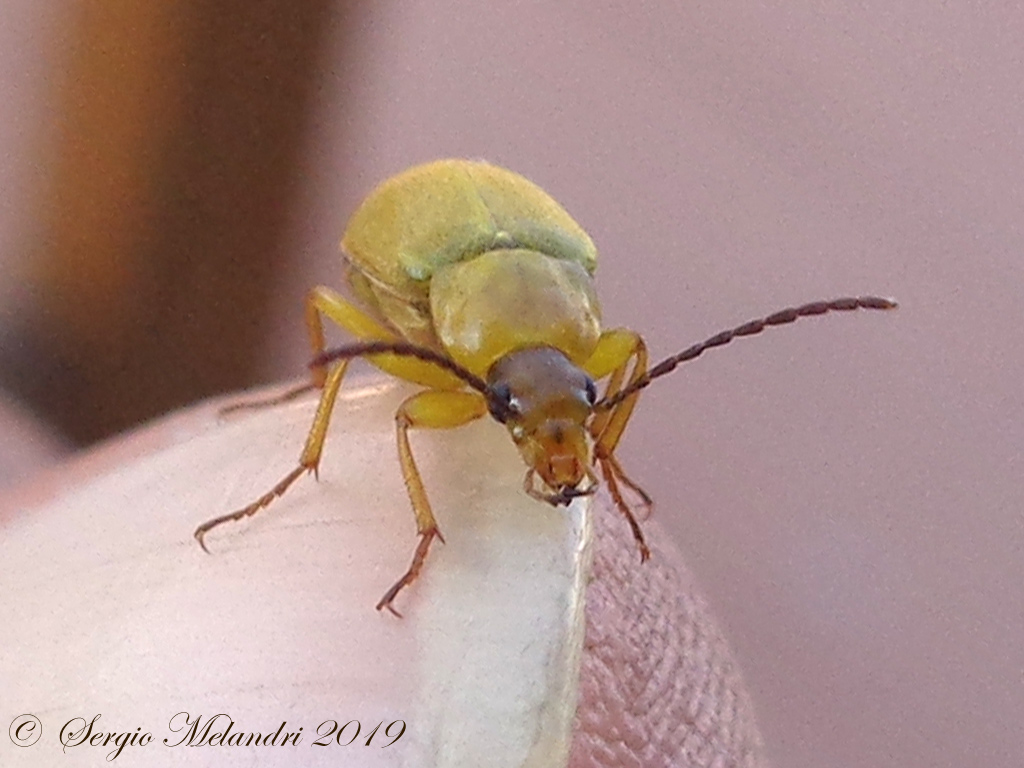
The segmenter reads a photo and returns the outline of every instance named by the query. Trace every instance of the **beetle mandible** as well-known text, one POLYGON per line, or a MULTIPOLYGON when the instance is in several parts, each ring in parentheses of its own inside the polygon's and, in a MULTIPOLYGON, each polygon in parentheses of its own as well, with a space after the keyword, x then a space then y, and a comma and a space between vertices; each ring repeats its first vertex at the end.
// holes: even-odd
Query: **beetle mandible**
POLYGON ((302 474, 318 470, 330 416, 349 361, 364 356, 385 372, 428 388, 406 399, 395 414, 399 460, 420 535, 410 567, 375 606, 398 614, 392 604, 397 594, 418 577, 433 539, 443 540, 409 444, 408 431, 414 428, 455 428, 488 414, 506 426, 527 467, 523 488, 533 497, 557 506, 597 490, 599 469, 613 501, 629 525, 643 562, 651 555, 636 517, 622 492, 625 486, 649 509, 652 499, 626 474, 614 454, 643 387, 710 348, 804 317, 842 310, 895 308, 895 302, 873 296, 816 302, 784 310, 718 334, 648 369, 647 349, 639 333, 628 329, 602 330, 593 279, 598 253, 589 236, 555 200, 522 176, 485 162, 450 158, 414 167, 380 184, 353 214, 342 240, 348 280, 362 308, 326 286, 314 287, 307 296, 305 318, 314 356, 311 386, 321 390, 319 405, 297 466, 266 494, 240 510, 206 521, 194 533, 205 551, 205 535, 220 524, 250 516, 284 493, 302 474), (325 352, 324 317, 351 333, 361 342, 325 352), (594 382, 607 379, 601 398, 594 382))

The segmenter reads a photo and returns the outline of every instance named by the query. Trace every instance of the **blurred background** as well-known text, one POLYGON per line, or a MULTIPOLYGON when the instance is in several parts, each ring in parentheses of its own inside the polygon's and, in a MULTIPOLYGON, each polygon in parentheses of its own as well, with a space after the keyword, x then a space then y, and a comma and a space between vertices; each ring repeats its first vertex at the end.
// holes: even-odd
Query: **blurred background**
POLYGON ((7 0, 0 25, 0 382, 10 415, 0 412, 1 480, 23 479, 31 468, 203 397, 302 374, 308 357, 300 303, 310 285, 341 283, 336 246, 350 213, 376 182, 410 165, 443 156, 481 157, 509 166, 544 186, 589 230, 602 253, 598 281, 607 323, 644 332, 655 360, 738 322, 799 302, 865 292, 896 296, 902 309, 812 320, 713 352, 648 390, 618 455, 659 502, 656 513, 678 539, 744 667, 771 756, 779 766, 1019 766, 1024 718, 1024 389, 1024 134, 1024 10, 1016 3, 937 4, 920 0, 652 3, 518 2, 481 6, 434 0, 398 2, 169 2, 7 0))

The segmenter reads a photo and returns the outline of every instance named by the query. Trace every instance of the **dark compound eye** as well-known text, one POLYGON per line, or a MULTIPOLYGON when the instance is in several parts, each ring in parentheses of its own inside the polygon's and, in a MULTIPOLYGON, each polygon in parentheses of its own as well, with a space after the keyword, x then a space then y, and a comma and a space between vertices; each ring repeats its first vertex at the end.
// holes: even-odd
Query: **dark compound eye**
POLYGON ((585 384, 587 401, 589 405, 593 406, 597 401, 598 396, 597 389, 595 382, 588 377, 585 384))
POLYGON ((488 399, 488 406, 490 414, 494 418, 501 423, 505 423, 514 411, 512 404, 512 393, 508 384, 500 383, 491 387, 488 399))

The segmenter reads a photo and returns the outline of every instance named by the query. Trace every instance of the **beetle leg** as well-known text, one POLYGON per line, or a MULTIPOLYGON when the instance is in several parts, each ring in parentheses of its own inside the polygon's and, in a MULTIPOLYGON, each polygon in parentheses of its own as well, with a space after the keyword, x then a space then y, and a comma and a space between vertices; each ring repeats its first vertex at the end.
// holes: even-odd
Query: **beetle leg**
POLYGON ((599 463, 611 496, 617 507, 625 517, 630 527, 640 552, 641 562, 644 562, 650 558, 650 551, 635 516, 623 497, 618 485, 618 476, 607 458, 598 458, 599 463))
POLYGON ((247 506, 234 512, 213 518, 198 526, 193 534, 204 551, 209 552, 205 544, 204 537, 212 529, 224 523, 239 520, 253 515, 261 509, 267 507, 274 499, 283 495, 292 484, 305 472, 317 472, 323 449, 330 418, 349 361, 345 360, 337 364, 328 372, 316 413, 297 466, 269 491, 247 506))
MULTIPOLYGON (((631 359, 634 360, 631 382, 645 371, 647 358, 645 346, 641 337, 636 332, 626 329, 614 329, 603 332, 592 355, 585 363, 583 369, 596 381, 609 376, 604 395, 606 398, 620 391, 631 359)), ((589 429, 595 440, 607 431, 618 409, 597 412, 591 420, 589 429)), ((629 414, 625 413, 624 419, 628 420, 629 414)))
MULTIPOLYGON (((358 338, 369 340, 395 340, 395 334, 336 292, 323 286, 311 289, 305 299, 305 323, 313 357, 320 355, 326 349, 322 317, 326 317, 358 338)), ((220 410, 221 416, 239 410, 259 409, 275 406, 290 401, 311 390, 323 388, 327 377, 326 366, 312 368, 312 382, 296 386, 280 394, 265 399, 232 404, 220 410)))
MULTIPOLYGON (((396 341, 400 339, 394 332, 337 292, 325 286, 317 286, 308 293, 305 302, 305 323, 313 357, 319 356, 326 348, 323 323, 325 317, 361 341, 396 341)), ((377 355, 367 358, 377 367, 400 378, 436 389, 459 390, 464 385, 461 380, 431 364, 405 357, 377 355)), ((221 409, 220 414, 224 415, 238 410, 259 409, 275 406, 291 400, 311 390, 323 387, 327 376, 326 366, 319 366, 312 369, 312 382, 299 385, 283 393, 261 400, 236 403, 221 409)))
POLYGON ((412 428, 455 428, 479 418, 488 412, 486 400, 479 393, 429 390, 410 397, 402 403, 395 416, 398 450, 402 474, 413 509, 420 538, 409 569, 385 594, 376 606, 377 610, 387 609, 397 616, 402 615, 391 605, 398 593, 418 577, 433 539, 444 541, 436 522, 418 469, 414 460, 407 432, 412 428))
POLYGON ((647 519, 653 506, 653 500, 647 492, 626 474, 617 458, 612 453, 604 459, 609 465, 614 472, 618 480, 632 491, 640 500, 646 509, 643 519, 647 519))
MULTIPOLYGON (((219 525, 251 516, 280 496, 305 472, 317 472, 323 449, 328 426, 339 389, 349 361, 345 360, 329 369, 325 366, 313 369, 313 383, 304 385, 267 400, 230 406, 222 412, 251 407, 259 408, 281 403, 313 388, 322 388, 322 392, 315 416, 297 466, 269 491, 242 509, 210 519, 197 527, 193 535, 206 552, 205 535, 219 525)), ((389 341, 397 338, 393 333, 365 312, 329 288, 321 286, 311 290, 306 298, 305 320, 313 355, 319 355, 325 348, 323 321, 324 316, 360 339, 389 341)), ((369 358, 379 367, 407 380, 434 383, 440 388, 459 389, 464 384, 461 380, 428 363, 383 355, 369 358)))
MULTIPOLYGON (((319 355, 325 348, 320 316, 323 315, 362 341, 400 341, 398 335, 332 289, 320 285, 311 291, 307 299, 306 318, 314 354, 319 355)), ((384 371, 402 379, 440 390, 461 390, 464 385, 462 380, 430 363, 407 357, 383 354, 366 357, 372 364, 384 371)), ((314 368, 314 379, 320 374, 314 368)))
MULTIPOLYGON (((325 286, 319 286, 310 290, 305 300, 305 320, 310 344, 314 357, 319 355, 326 349, 322 318, 325 317, 360 340, 392 341, 397 339, 396 334, 337 292, 325 286)), ((326 376, 324 366, 313 367, 313 378, 317 386, 322 386, 326 376)))
MULTIPOLYGON (((632 366, 627 385, 639 379, 647 370, 647 352, 642 337, 634 331, 623 329, 616 329, 603 333, 594 352, 583 367, 595 380, 611 375, 604 396, 609 398, 621 390, 627 367, 632 360, 632 366)), ((607 412, 600 412, 592 419, 590 430, 597 447, 604 456, 613 453, 624 431, 638 398, 634 396, 628 398, 607 412)))
MULTIPOLYGON (((635 493, 649 512, 652 502, 650 496, 626 474, 613 454, 625 430, 638 398, 638 392, 608 411, 599 412, 592 418, 589 429, 594 442, 595 461, 600 466, 613 500, 629 524, 641 553, 642 561, 648 559, 650 554, 635 516, 623 497, 620 482, 635 493)), ((590 359, 584 364, 584 369, 595 379, 610 377, 604 394, 605 398, 613 396, 623 388, 624 383, 628 386, 645 374, 647 365, 647 350, 642 338, 636 332, 625 329, 615 329, 603 333, 590 359), (631 365, 628 380, 626 374, 631 365)))

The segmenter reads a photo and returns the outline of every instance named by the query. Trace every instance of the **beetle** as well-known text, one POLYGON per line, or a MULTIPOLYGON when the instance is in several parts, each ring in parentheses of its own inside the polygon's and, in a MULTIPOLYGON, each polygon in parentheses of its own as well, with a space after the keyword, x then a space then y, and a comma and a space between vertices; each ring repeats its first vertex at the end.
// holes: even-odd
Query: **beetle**
POLYGON ((303 473, 317 473, 330 417, 349 361, 362 356, 385 372, 427 388, 403 401, 395 415, 399 461, 420 536, 409 568, 375 606, 399 614, 392 604, 399 592, 418 577, 434 538, 444 542, 409 444, 408 432, 417 428, 455 428, 489 414, 507 428, 527 467, 523 485, 527 494, 557 507, 596 490, 599 471, 615 504, 630 527, 643 563, 651 556, 636 516, 622 493, 627 488, 649 510, 652 500, 626 473, 614 454, 641 391, 653 381, 709 349, 774 326, 832 311, 895 308, 895 301, 871 296, 815 302, 781 311, 722 332, 649 368, 645 343, 637 331, 602 328, 593 280, 598 252, 589 236, 558 203, 525 177, 482 161, 446 159, 414 167, 381 183, 353 214, 341 242, 348 282, 360 306, 327 287, 312 288, 305 302, 305 320, 313 352, 312 383, 272 401, 276 402, 315 386, 322 394, 297 466, 264 495, 242 509, 206 521, 195 530, 195 537, 206 552, 205 534, 221 524, 251 516, 283 494, 303 473), (360 342, 326 351, 323 329, 325 317, 356 337, 360 342), (599 398, 596 382, 608 379, 599 398))

